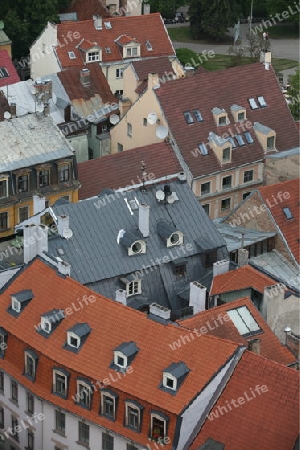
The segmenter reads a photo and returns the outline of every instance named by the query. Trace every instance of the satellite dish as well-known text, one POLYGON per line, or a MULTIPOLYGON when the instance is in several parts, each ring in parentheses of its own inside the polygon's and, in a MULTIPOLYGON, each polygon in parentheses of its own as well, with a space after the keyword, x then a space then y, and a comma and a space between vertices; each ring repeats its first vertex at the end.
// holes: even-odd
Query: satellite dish
POLYGON ((168 128, 163 126, 158 126, 156 129, 156 136, 160 139, 165 139, 168 135, 168 128))
POLYGON ((156 123, 157 119, 157 116, 155 112, 152 112, 148 114, 147 119, 148 123, 152 125, 156 123))
POLYGON ((116 124, 120 121, 120 117, 116 114, 112 114, 109 119, 111 124, 115 125, 116 124))
POLYGON ((43 112, 44 110, 44 105, 42 104, 38 105, 36 105, 36 112, 43 112))
POLYGON ((158 190, 157 192, 156 190, 156 198, 159 202, 160 201, 164 200, 165 196, 164 192, 162 190, 158 190))
POLYGON ((3 30, 4 28, 4 22, 2 21, 0 21, 0 30, 3 30))
POLYGON ((10 113, 7 111, 5 112, 4 113, 4 119, 10 119, 12 117, 10 113))
POLYGON ((62 235, 64 238, 69 239, 73 236, 73 233, 71 229, 64 229, 62 235))

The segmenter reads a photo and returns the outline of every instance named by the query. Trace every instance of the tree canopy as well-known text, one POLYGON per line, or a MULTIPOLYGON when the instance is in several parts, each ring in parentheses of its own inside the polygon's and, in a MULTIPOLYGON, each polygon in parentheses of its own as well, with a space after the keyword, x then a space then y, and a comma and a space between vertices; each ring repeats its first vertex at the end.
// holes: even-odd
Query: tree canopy
POLYGON ((300 96, 299 92, 300 86, 300 69, 299 67, 294 75, 290 75, 289 80, 290 86, 288 89, 289 101, 290 99, 289 106, 290 110, 294 119, 294 120, 299 121, 300 119, 300 96))
POLYGON ((5 31, 8 36, 13 42, 12 49, 13 57, 19 59, 28 55, 30 46, 43 30, 48 21, 57 22, 58 20, 58 12, 70 4, 70 0, 14 0, 13 2, 10 0, 1 0, 0 7, 0 19, 5 23, 5 31))

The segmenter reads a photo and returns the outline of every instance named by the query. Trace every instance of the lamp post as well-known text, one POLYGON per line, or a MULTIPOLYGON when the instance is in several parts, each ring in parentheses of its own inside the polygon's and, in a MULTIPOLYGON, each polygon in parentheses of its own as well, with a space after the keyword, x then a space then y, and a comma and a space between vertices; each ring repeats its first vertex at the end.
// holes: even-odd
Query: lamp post
POLYGON ((251 0, 251 6, 250 13, 249 28, 249 32, 251 32, 252 26, 253 6, 253 0, 251 0))

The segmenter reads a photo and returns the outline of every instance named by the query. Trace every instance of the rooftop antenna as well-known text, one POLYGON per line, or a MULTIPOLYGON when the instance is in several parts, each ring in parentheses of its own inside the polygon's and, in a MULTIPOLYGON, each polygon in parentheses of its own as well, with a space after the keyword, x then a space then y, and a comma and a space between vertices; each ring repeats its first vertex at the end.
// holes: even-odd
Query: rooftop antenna
POLYGON ((142 180, 143 185, 141 189, 142 192, 146 192, 147 190, 145 186, 146 177, 147 173, 145 170, 146 169, 146 165, 144 161, 142 159, 141 163, 142 179, 142 180))

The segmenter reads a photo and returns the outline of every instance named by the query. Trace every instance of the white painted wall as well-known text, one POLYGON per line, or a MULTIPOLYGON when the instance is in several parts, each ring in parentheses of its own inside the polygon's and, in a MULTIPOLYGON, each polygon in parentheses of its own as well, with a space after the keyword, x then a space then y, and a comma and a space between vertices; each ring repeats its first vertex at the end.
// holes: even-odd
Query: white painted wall
POLYGON ((60 72, 61 69, 57 61, 55 53, 53 47, 57 45, 57 26, 48 22, 48 23, 44 30, 41 34, 33 44, 30 49, 30 68, 31 78, 33 79, 44 76, 54 73, 60 72))

